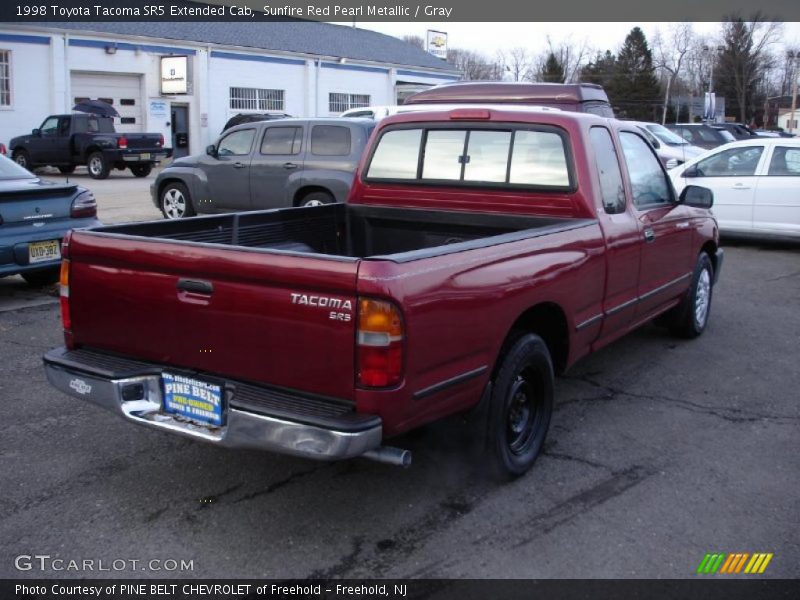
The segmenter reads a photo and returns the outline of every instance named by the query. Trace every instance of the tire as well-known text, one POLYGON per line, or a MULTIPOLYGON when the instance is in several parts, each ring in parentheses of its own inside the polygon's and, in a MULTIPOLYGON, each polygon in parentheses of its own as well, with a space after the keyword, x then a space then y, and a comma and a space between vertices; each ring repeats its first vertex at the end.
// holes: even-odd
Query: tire
POLYGON ((151 173, 152 169, 152 165, 148 164, 142 165, 131 165, 130 169, 132 173, 135 177, 140 178, 147 177, 151 173))
POLYGON ((59 281, 60 273, 60 268, 51 268, 49 269, 26 272, 21 274, 24 280, 32 287, 42 287, 54 284, 59 281))
POLYGON ((303 196, 298 203, 298 206, 305 207, 309 207, 320 206, 335 203, 335 198, 330 193, 323 191, 313 191, 303 196))
POLYGON ((701 252, 698 258, 693 274, 690 289, 682 302, 667 315, 671 333, 676 336, 690 339, 695 338, 702 334, 707 325, 710 312, 713 288, 713 265, 707 253, 701 252))
POLYGON ((18 150, 13 153, 12 157, 15 162, 20 166, 30 171, 33 167, 30 157, 27 151, 23 150, 18 150))
POLYGON ((106 179, 109 175, 110 169, 111 167, 102 152, 94 152, 89 155, 87 162, 87 167, 89 175, 94 179, 106 179))
POLYGON ((67 166, 61 166, 57 167, 60 173, 65 174, 70 174, 74 172, 76 167, 74 166, 76 165, 71 165, 67 166))
POLYGON ((193 216, 196 214, 188 190, 184 184, 177 182, 172 182, 165 186, 162 190, 160 195, 159 204, 161 210, 165 218, 174 220, 193 216))
POLYGON ((506 481, 519 477, 530 469, 542 449, 552 414, 554 390, 554 375, 552 362, 548 348, 542 338, 533 334, 523 334, 510 339, 494 377, 486 418, 485 449, 483 460, 490 475, 496 479, 506 481))

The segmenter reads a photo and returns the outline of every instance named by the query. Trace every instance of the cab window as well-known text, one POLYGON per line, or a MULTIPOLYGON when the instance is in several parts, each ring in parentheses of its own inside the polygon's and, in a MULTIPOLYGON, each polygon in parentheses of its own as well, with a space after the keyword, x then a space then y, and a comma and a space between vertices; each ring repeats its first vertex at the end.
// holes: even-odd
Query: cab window
POLYGON ((637 208, 647 208, 667 204, 672 201, 672 189, 658 159, 650 146, 643 138, 636 134, 623 131, 620 135, 620 140, 630 180, 633 205, 637 208))

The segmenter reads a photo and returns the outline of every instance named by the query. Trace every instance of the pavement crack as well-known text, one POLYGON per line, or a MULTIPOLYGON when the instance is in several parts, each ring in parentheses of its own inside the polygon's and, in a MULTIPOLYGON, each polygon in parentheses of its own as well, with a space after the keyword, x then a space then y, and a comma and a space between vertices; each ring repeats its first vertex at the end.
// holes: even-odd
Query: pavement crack
POLYGON ((234 500, 234 503, 238 503, 251 500, 264 495, 272 493, 294 482, 327 468, 330 468, 334 463, 325 463, 325 464, 303 471, 294 472, 283 479, 270 484, 265 488, 248 493, 234 500))
POLYGON ((800 271, 796 271, 791 273, 767 279, 764 281, 771 282, 772 282, 795 277, 800 276, 800 271))
POLYGON ((330 579, 340 577, 354 570, 361 562, 360 557, 363 547, 363 539, 360 535, 352 539, 352 548, 350 552, 339 560, 336 564, 326 569, 313 571, 306 579, 330 579))

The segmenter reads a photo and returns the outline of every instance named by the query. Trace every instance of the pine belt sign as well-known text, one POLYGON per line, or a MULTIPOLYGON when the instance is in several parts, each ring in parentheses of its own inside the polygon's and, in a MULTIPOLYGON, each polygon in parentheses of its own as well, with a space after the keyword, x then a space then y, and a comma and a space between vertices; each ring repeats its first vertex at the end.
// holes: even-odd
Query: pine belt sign
POLYGON ((188 56, 161 56, 161 92, 164 95, 179 94, 188 94, 188 56))
POLYGON ((447 33, 433 30, 428 30, 426 40, 426 51, 439 58, 446 60, 447 56, 447 33))

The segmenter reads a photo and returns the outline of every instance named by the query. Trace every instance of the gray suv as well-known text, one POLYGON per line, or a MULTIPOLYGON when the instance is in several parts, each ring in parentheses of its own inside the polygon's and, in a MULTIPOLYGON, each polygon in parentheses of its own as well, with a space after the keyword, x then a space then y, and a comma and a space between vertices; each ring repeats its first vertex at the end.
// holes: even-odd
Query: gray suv
POLYGON ((225 131, 216 143, 208 147, 204 155, 179 158, 163 169, 151 186, 151 197, 167 219, 179 219, 201 213, 213 213, 297 206, 312 206, 344 201, 349 193, 355 170, 375 122, 367 119, 320 118, 316 119, 283 119, 242 124, 225 131))

